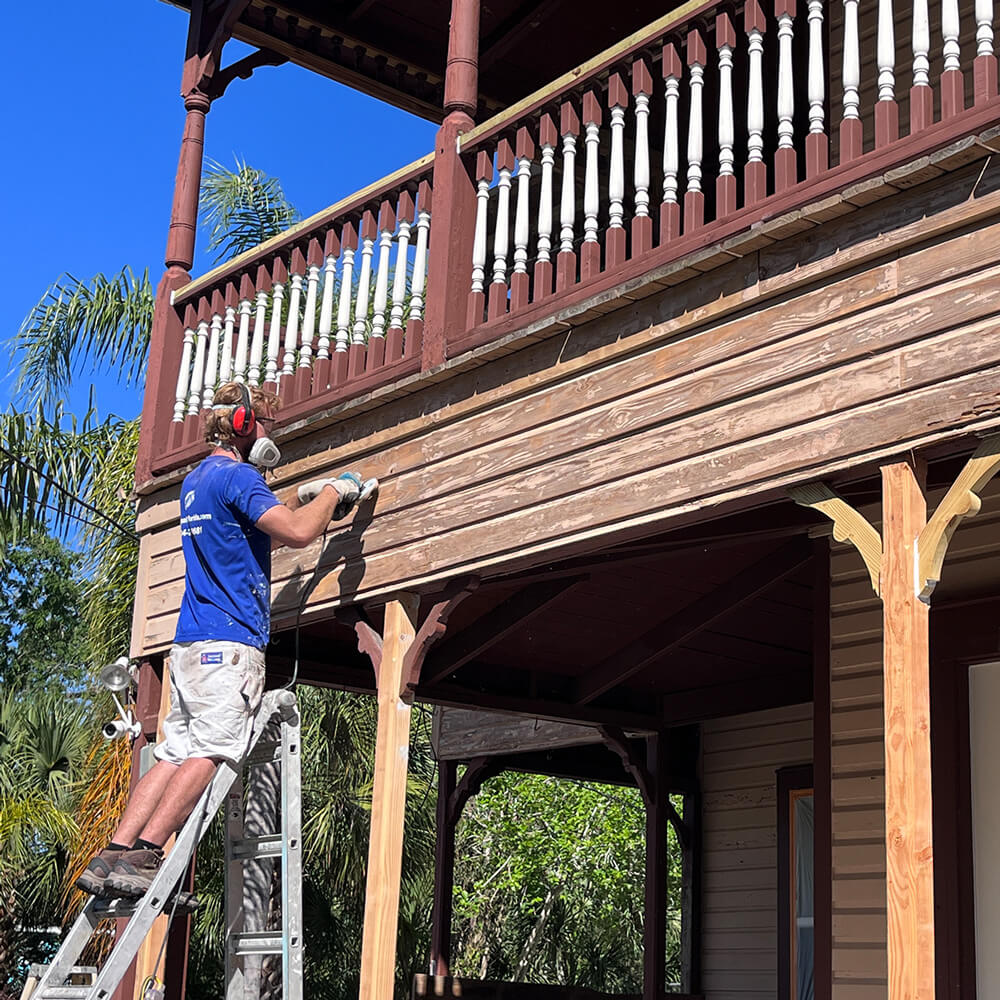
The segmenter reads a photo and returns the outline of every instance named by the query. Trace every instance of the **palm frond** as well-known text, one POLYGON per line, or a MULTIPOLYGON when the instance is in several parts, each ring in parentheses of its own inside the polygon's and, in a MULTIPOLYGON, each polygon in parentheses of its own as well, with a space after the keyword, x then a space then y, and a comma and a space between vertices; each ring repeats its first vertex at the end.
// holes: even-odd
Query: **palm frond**
POLYGON ((74 377, 100 371, 114 371, 128 384, 140 383, 144 373, 152 323, 154 292, 147 269, 138 276, 127 266, 117 274, 109 276, 100 273, 85 281, 65 272, 53 283, 24 320, 13 343, 14 354, 19 358, 15 392, 29 407, 40 403, 47 409, 64 397, 74 377))
POLYGON ((202 226, 208 235, 208 252, 219 251, 215 263, 234 257, 277 235, 301 217, 287 199, 280 182, 236 157, 236 170, 231 170, 216 161, 209 161, 203 176, 200 194, 200 213, 202 226))

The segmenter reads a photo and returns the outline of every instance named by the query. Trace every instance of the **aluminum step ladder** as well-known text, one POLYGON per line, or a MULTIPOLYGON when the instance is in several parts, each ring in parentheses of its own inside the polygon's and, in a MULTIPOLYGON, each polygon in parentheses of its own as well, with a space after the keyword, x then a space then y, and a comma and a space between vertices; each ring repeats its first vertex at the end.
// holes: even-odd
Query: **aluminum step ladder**
POLYGON ((300 718, 294 693, 284 689, 265 693, 248 750, 239 770, 227 764, 221 764, 175 841, 146 894, 139 901, 90 898, 33 991, 30 1000, 108 1000, 126 974, 156 918, 175 907, 173 892, 186 872, 193 853, 217 811, 226 806, 226 1000, 258 1000, 251 987, 260 977, 247 976, 247 967, 267 955, 281 956, 283 1000, 303 1000, 300 718), (102 919, 128 917, 128 922, 91 985, 67 985, 67 980, 102 919), (281 929, 244 929, 247 924, 264 923, 260 887, 265 884, 269 895, 272 866, 280 861, 281 929), (280 811, 280 830, 263 833, 250 822, 252 816, 258 827, 262 816, 274 818, 280 811), (276 792, 262 810, 254 800, 255 787, 276 792), (244 813, 244 775, 250 792, 244 813))

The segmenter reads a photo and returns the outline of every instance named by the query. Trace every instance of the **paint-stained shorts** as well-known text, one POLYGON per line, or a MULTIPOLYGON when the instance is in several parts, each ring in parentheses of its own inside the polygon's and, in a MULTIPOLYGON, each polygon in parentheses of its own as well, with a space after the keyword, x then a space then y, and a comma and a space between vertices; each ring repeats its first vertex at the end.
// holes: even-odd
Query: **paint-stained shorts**
POLYGON ((260 707, 264 686, 265 656, 263 651, 240 643, 220 641, 200 641, 172 645, 170 659, 171 698, 169 711, 163 723, 164 738, 155 748, 155 757, 177 765, 192 757, 224 759, 236 765, 245 753, 250 739, 254 719, 260 707))

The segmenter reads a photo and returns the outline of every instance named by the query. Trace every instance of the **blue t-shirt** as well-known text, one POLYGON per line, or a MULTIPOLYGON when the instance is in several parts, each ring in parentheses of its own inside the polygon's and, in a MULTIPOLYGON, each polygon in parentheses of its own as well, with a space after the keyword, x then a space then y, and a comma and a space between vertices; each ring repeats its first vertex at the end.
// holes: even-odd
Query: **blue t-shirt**
POLYGON ((174 642, 215 640, 235 641, 262 649, 268 643, 270 623, 270 537, 255 527, 256 520, 280 501, 266 485, 260 472, 250 465, 222 456, 211 456, 202 461, 183 481, 180 500, 182 547, 186 565, 185 588, 174 642))

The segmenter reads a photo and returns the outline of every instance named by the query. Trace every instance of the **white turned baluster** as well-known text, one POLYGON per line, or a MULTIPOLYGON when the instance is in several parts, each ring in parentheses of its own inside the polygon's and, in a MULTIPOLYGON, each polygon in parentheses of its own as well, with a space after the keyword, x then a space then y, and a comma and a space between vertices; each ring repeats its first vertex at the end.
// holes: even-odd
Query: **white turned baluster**
POLYGON ((376 276, 371 337, 384 337, 385 332, 386 314, 388 303, 388 285, 393 237, 393 230, 384 228, 380 231, 379 240, 379 253, 376 276))
POLYGON ((184 333, 182 348, 182 356, 176 386, 173 422, 182 422, 184 418, 191 373, 191 364, 195 332, 192 328, 188 327, 184 333))
POLYGON ((633 175, 635 194, 635 215, 640 218, 649 217, 650 189, 650 167, 648 125, 650 95, 643 93, 635 95, 636 138, 635 145, 635 159, 633 175))
POLYGON ((680 80, 679 74, 672 73, 665 78, 665 121, 663 159, 663 202, 673 204, 678 203, 680 154, 679 143, 679 114, 680 80))
POLYGON ((316 305, 320 275, 320 267, 314 263, 310 263, 307 268, 306 287, 306 300, 302 324, 298 368, 312 368, 312 343, 315 329, 316 313, 316 305))
POLYGON ((847 120, 860 118, 860 98, 859 94, 860 80, 860 56, 858 14, 858 0, 844 0, 844 42, 842 75, 843 85, 843 118, 847 120))
POLYGON ((576 136, 568 133, 562 136, 563 167, 560 206, 560 252, 574 252, 575 207, 575 176, 576 136))
POLYGON ((993 0, 976 0, 975 13, 977 28, 976 32, 977 50, 977 57, 990 56, 994 55, 993 6, 993 0))
POLYGON ((199 413, 202 402, 202 391, 208 334, 208 322, 202 319, 198 326, 195 343, 195 357, 191 375, 188 403, 188 413, 195 415, 199 413))
POLYGON ((205 369, 205 376, 203 385, 202 402, 203 407, 207 408, 212 405, 216 385, 219 360, 219 352, 223 321, 222 317, 218 312, 214 312, 211 320, 210 337, 205 369))
POLYGON ((425 285, 428 247, 431 222, 431 212, 420 207, 417 213, 417 233, 411 289, 410 308, 409 315, 411 320, 418 321, 422 320, 424 301, 423 297, 425 285))
POLYGON ((537 260, 543 262, 551 262, 553 214, 553 184, 555 153, 555 147, 550 143, 542 146, 540 158, 541 172, 538 213, 537 260))
POLYGON ((352 342, 356 344, 364 344, 366 339, 367 319, 369 305, 371 297, 371 286, 372 264, 375 240, 371 234, 375 228, 373 222, 371 227, 363 227, 363 232, 361 250, 361 259, 357 297, 355 305, 355 319, 353 330, 352 342))
POLYGON ((808 77, 809 133, 821 135, 824 131, 825 79, 823 45, 823 18, 824 0, 809 0, 808 9, 809 38, 808 77))
POLYGON ((690 194, 701 192, 703 143, 702 120, 702 99, 704 79, 704 67, 699 63, 693 63, 690 67, 690 107, 689 112, 687 190, 690 194))
POLYGON ((411 229, 411 222, 406 218, 402 218, 399 223, 392 291, 392 303, 389 326, 390 329, 402 329, 405 306, 408 252, 411 229))
POLYGON ((893 101, 895 97, 895 78, 894 73, 895 59, 894 16, 892 0, 879 0, 877 40, 878 89, 877 100, 882 101, 893 101))
POLYGON ((913 0, 912 48, 913 52, 913 86, 930 86, 929 70, 930 66, 929 58, 930 42, 930 22, 927 0, 913 0))
POLYGON ((941 21, 943 42, 944 72, 961 70, 959 39, 960 35, 960 21, 958 0, 942 0, 941 21))
POLYGON ((620 228, 624 227, 624 209, 625 175, 624 152, 625 110, 620 104, 610 108, 611 154, 609 177, 609 228, 620 228))
POLYGON ((287 322, 285 330, 284 351, 281 375, 290 377, 294 374, 295 352, 297 347, 300 315, 300 306, 303 283, 303 275, 293 271, 290 275, 290 290, 287 322))
POLYGON ((256 310, 250 352, 248 383, 254 386, 260 385, 261 367, 264 349, 264 335, 266 327, 266 318, 268 302, 268 293, 261 288, 256 295, 256 310))
POLYGON ((584 242, 595 244, 598 240, 599 181, 598 169, 599 137, 599 124, 592 121, 585 124, 586 163, 585 168, 585 179, 583 205, 584 213, 584 242))
POLYGON ((330 359, 330 342, 332 330, 333 306, 335 286, 336 258, 334 254, 328 254, 324 261, 324 269, 323 288, 318 329, 317 360, 330 359))
POLYGON ((527 157, 520 157, 517 162, 517 200, 515 216, 513 269, 515 273, 527 273, 528 248, 529 236, 529 188, 531 172, 531 160, 527 157))
POLYGON ((233 356, 233 340, 236 323, 236 308, 227 304, 225 311, 224 328, 219 373, 219 383, 223 384, 231 381, 233 356))
POLYGON ((244 296, 239 303, 239 327, 237 337, 233 376, 234 381, 242 383, 246 381, 247 362, 249 346, 250 326, 250 321, 252 310, 252 304, 249 296, 244 296))
POLYGON ((733 90, 733 48, 728 45, 721 45, 718 51, 720 82, 719 134, 719 176, 733 176, 735 159, 734 153, 735 133, 733 90))
POLYGON ((497 210, 493 249, 493 283, 506 283, 507 255, 509 244, 509 211, 511 187, 511 171, 508 167, 504 166, 499 168, 497 189, 498 193, 497 210))
POLYGON ((276 383, 278 376, 278 358, 281 351, 281 319, 285 284, 280 281, 275 281, 272 288, 272 298, 271 317, 268 335, 267 348, 267 359, 265 373, 265 382, 276 383))
POLYGON ((747 114, 748 118, 748 162, 753 163, 763 162, 764 142, 763 137, 764 119, 763 74, 762 62, 763 58, 763 36, 761 31, 755 28, 749 32, 748 39, 749 67, 749 80, 747 114))
POLYGON ((778 116, 778 149, 793 149, 794 128, 793 124, 794 106, 794 84, 792 60, 793 26, 793 17, 785 12, 778 20, 779 59, 777 108, 778 116))
POLYGON ((484 292, 485 282, 485 272, 487 257, 487 235, 490 180, 481 177, 477 183, 477 206, 473 245, 473 260, 471 292, 480 293, 484 292))
POLYGON ((355 249, 344 244, 342 254, 340 290, 338 306, 336 341, 335 352, 347 352, 350 339, 350 311, 355 249))

